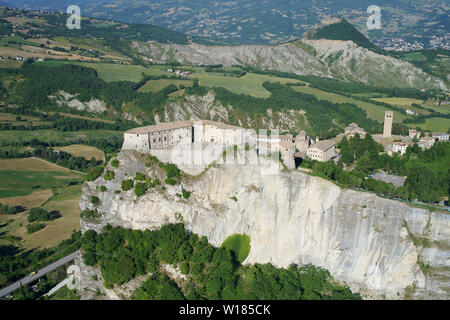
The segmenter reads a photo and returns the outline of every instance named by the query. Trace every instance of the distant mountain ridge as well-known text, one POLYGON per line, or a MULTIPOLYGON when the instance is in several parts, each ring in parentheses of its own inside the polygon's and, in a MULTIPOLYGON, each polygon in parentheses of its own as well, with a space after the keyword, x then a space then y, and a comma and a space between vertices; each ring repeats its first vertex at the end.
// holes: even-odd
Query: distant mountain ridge
POLYGON ((448 1, 436 0, 379 0, 375 3, 371 0, 280 0, 264 1, 240 0, 219 2, 214 0, 154 0, 150 1, 134 0, 80 0, 75 3, 68 0, 0 0, 0 5, 5 5, 36 10, 65 10, 69 4, 77 4, 81 7, 83 16, 102 18, 130 23, 145 23, 165 27, 178 32, 211 40, 237 44, 277 44, 297 39, 321 20, 327 17, 342 16, 373 41, 382 41, 387 47, 391 40, 398 38, 411 42, 417 41, 429 48, 433 36, 443 37, 448 34, 450 7, 448 1), (365 24, 369 15, 366 11, 367 7, 376 4, 382 8, 382 30, 368 30, 365 24))

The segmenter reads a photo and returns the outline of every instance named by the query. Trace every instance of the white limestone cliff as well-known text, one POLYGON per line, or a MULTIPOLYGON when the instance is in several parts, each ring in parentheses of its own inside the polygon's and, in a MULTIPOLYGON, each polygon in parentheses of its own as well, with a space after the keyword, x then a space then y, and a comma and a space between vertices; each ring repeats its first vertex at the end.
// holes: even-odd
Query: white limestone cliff
POLYGON ((182 192, 180 186, 166 186, 168 190, 152 189, 143 196, 137 198, 132 190, 115 195, 114 190, 120 190, 121 180, 133 177, 137 171, 164 180, 163 172, 157 167, 146 167, 141 155, 134 152, 121 152, 117 157, 120 163, 119 168, 108 168, 115 171, 115 179, 108 181, 101 178, 84 185, 80 205, 82 210, 93 207, 89 200, 93 194, 100 198, 99 210, 101 217, 94 221, 82 220, 82 230, 93 229, 99 231, 108 223, 134 229, 156 229, 165 224, 179 222, 175 213, 181 213, 183 222, 188 230, 206 237, 214 246, 220 246, 227 237, 236 233, 247 233, 251 239, 251 251, 244 263, 271 263, 280 267, 287 267, 290 263, 305 264, 309 263, 327 268, 335 279, 344 282, 367 298, 382 298, 448 299, 450 286, 450 215, 411 207, 400 202, 384 199, 369 193, 341 189, 331 182, 297 171, 283 171, 270 175, 253 165, 213 166, 200 175, 183 180, 183 187, 193 193, 188 200, 176 195, 182 192), (417 243, 416 239, 426 239, 426 247, 417 243), (108 192, 99 192, 100 185, 106 185, 108 192))

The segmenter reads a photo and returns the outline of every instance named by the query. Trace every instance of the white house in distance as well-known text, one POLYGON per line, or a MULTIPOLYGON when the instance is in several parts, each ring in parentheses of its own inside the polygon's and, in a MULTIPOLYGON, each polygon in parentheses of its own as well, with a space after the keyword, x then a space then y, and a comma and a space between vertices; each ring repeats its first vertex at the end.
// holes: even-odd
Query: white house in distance
POLYGON ((405 154, 408 144, 403 142, 394 142, 392 146, 392 151, 400 154, 401 155, 405 154))
POLYGON ((310 146, 307 151, 307 155, 310 159, 315 160, 321 162, 326 162, 332 159, 335 155, 335 142, 331 140, 322 140, 324 141, 319 141, 316 143, 310 146))

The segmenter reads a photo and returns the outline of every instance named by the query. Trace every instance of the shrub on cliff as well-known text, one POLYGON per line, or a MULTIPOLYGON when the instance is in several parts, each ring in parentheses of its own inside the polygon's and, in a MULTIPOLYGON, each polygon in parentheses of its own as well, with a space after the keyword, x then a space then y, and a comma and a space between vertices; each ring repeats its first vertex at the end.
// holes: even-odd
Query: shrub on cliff
POLYGON ((134 179, 138 181, 144 181, 146 180, 146 176, 144 174, 137 172, 134 179))
POLYGON ((175 164, 164 164, 159 166, 166 172, 167 178, 178 178, 181 176, 181 172, 175 164))
POLYGON ((165 182, 170 185, 174 185, 178 182, 172 178, 167 178, 166 177, 165 182))
POLYGON ((115 175, 113 171, 107 170, 107 171, 104 176, 104 179, 108 181, 114 179, 115 175))
POLYGON ((100 199, 96 196, 92 196, 91 198, 91 202, 93 205, 97 205, 100 204, 100 199))
POLYGON ((134 186, 134 181, 130 179, 126 180, 123 180, 121 185, 121 189, 124 191, 126 191, 131 190, 134 186))
POLYGON ((182 195, 184 199, 188 199, 190 197, 191 193, 191 192, 188 191, 183 188, 182 191, 182 195))
POLYGON ((113 159, 115 160, 112 160, 111 165, 112 167, 117 168, 119 165, 119 161, 117 159, 113 159))
POLYGON ((144 183, 138 182, 134 187, 134 191, 136 195, 137 196, 139 197, 145 194, 147 190, 147 185, 144 183))

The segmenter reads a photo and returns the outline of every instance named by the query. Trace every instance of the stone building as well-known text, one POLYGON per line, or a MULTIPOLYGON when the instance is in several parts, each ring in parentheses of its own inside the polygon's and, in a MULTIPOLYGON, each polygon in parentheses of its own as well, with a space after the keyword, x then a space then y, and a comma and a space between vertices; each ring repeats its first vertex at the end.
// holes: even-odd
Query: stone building
POLYGON ((431 137, 424 137, 419 140, 418 145, 422 150, 425 150, 430 148, 434 145, 435 141, 435 138, 431 137))
POLYGON ((447 133, 433 133, 432 136, 435 140, 440 142, 441 141, 449 141, 449 137, 450 135, 447 133))
POLYGON ((393 114, 393 111, 385 111, 384 126, 383 134, 383 138, 387 138, 391 137, 392 133, 393 114))
POLYGON ((310 147, 311 143, 311 139, 303 129, 302 131, 300 131, 299 135, 296 136, 295 141, 295 145, 299 152, 306 152, 306 150, 310 147))
POLYGON ((181 143, 187 144, 196 142, 201 143, 218 143, 231 145, 242 143, 244 129, 239 127, 211 121, 207 120, 188 120, 165 123, 132 129, 124 132, 124 141, 122 149, 127 150, 133 150, 144 151, 152 149, 158 149, 169 148, 181 143))
POLYGON ((315 160, 321 162, 326 162, 332 159, 335 155, 335 142, 331 140, 324 140, 316 143, 310 146, 307 151, 307 155, 310 159, 315 160))
POLYGON ((345 134, 347 138, 353 137, 356 135, 354 134, 359 134, 360 137, 363 138, 365 137, 366 133, 364 129, 359 127, 356 123, 352 123, 347 127, 345 129, 345 134))
POLYGON ((420 138, 421 133, 414 129, 411 129, 407 132, 409 133, 409 136, 411 139, 418 138, 416 139, 420 138))

